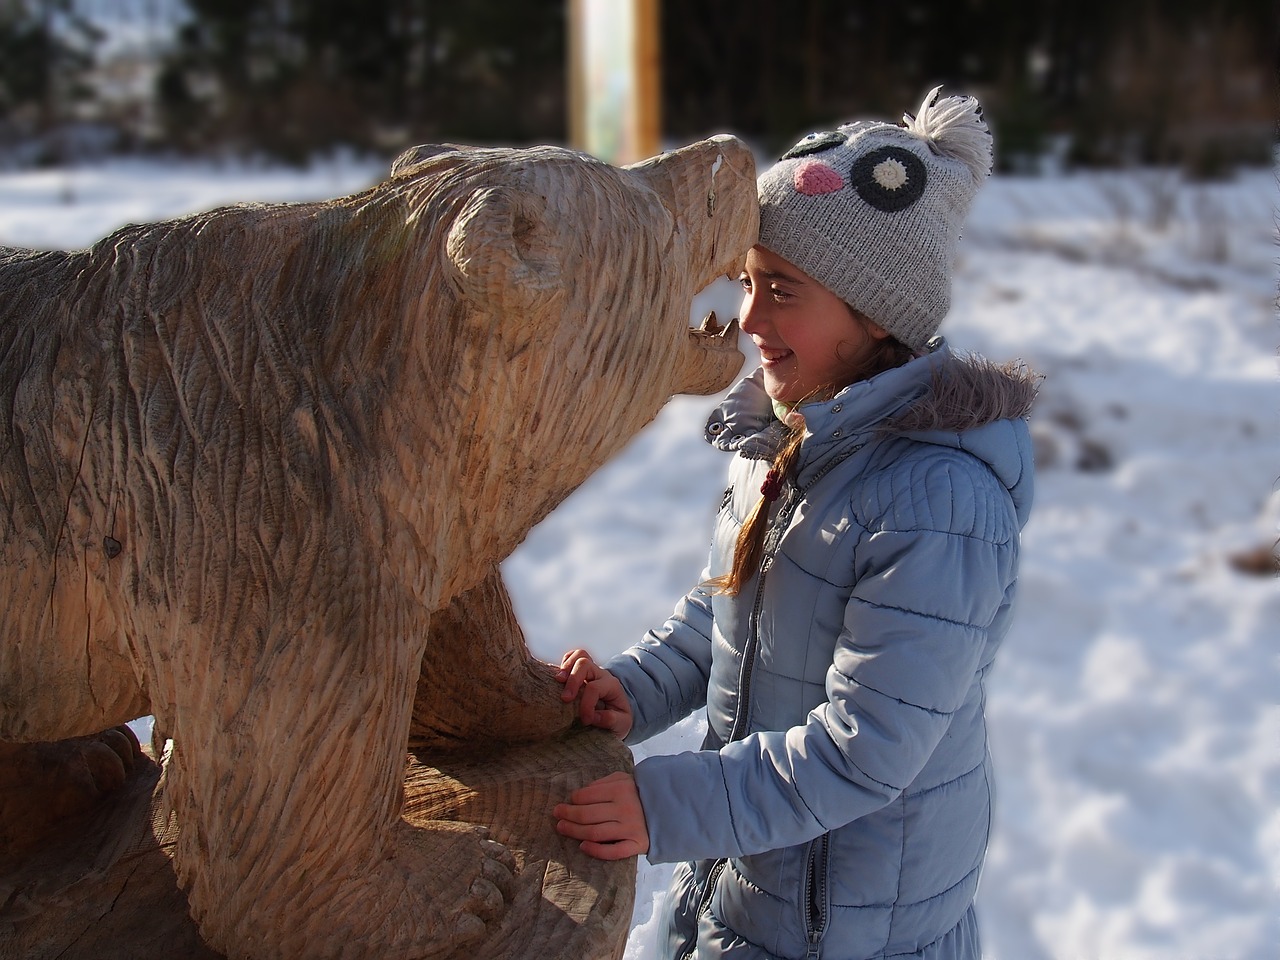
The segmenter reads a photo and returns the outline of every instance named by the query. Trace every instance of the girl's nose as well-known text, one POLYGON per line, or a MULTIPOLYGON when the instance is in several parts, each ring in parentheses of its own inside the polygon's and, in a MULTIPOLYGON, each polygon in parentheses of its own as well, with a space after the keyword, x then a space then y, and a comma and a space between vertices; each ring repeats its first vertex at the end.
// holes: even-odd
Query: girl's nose
POLYGON ((750 294, 746 294, 743 299, 739 316, 739 323, 741 331, 751 334, 762 333, 767 325, 767 311, 763 309, 761 304, 750 294))

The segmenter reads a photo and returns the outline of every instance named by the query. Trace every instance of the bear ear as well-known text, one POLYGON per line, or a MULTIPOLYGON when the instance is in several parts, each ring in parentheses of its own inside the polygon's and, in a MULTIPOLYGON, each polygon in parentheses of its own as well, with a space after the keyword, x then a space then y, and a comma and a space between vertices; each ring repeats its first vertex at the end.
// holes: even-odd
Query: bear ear
POLYGON ((457 274, 457 283, 464 297, 495 311, 512 308, 527 309, 560 293, 562 274, 559 241, 550 225, 547 197, 505 186, 494 186, 477 190, 468 199, 448 230, 446 252, 457 274))

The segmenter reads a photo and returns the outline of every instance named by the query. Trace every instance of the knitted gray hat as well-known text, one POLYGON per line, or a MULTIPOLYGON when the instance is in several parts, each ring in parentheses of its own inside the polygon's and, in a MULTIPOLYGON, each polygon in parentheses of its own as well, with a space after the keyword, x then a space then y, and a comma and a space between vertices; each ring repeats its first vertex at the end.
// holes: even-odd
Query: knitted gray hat
POLYGON ((759 178, 758 189, 761 207, 760 244, 800 268, 909 347, 920 350, 935 333, 950 308, 950 274, 961 226, 976 192, 992 167, 992 140, 977 100, 971 97, 938 98, 939 86, 926 96, 916 116, 904 115, 904 127, 877 121, 857 121, 805 137, 759 178))

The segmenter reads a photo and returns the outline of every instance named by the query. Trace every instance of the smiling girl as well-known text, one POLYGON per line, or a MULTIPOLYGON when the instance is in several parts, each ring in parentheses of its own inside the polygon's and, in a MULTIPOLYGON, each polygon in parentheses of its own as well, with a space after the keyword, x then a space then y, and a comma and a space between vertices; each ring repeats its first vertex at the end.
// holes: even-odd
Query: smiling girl
POLYGON ((744 264, 742 328, 759 348, 762 366, 732 390, 706 425, 709 443, 734 455, 705 574, 665 624, 601 667, 584 649, 565 654, 563 699, 577 699, 580 719, 637 743, 705 705, 709 727, 702 750, 647 760, 577 791, 554 810, 559 830, 595 857, 678 862, 667 901, 667 958, 979 958, 980 948, 973 902, 991 823, 991 771, 983 714, 983 681, 1009 625, 1017 579, 1019 539, 1031 502, 1032 468, 1027 424, 1035 383, 1025 371, 954 355, 936 332, 950 305, 950 275, 961 223, 991 164, 990 135, 973 98, 936 99, 936 89, 904 127, 864 120, 806 137, 760 178, 761 236, 744 264))

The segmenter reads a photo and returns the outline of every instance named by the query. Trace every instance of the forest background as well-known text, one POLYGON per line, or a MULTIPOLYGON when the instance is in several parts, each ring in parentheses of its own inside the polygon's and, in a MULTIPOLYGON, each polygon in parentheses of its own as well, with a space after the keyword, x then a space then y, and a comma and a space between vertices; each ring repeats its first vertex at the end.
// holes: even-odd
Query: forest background
MULTIPOLYGON (((1031 174, 1045 167, 1177 166, 1194 178, 1215 178, 1238 166, 1269 163, 1275 138, 1277 22, 1274 0, 966 0, 878 3, 829 0, 660 2, 661 122, 664 140, 678 144, 716 132, 734 132, 770 154, 812 129, 855 115, 895 118, 935 83, 981 96, 996 129, 1001 170, 1031 174)), ((409 144, 437 141, 515 144, 567 141, 567 0, 0 0, 0 163, 7 167, 59 166, 117 153, 255 154, 298 163, 338 147, 386 156, 409 144)))

